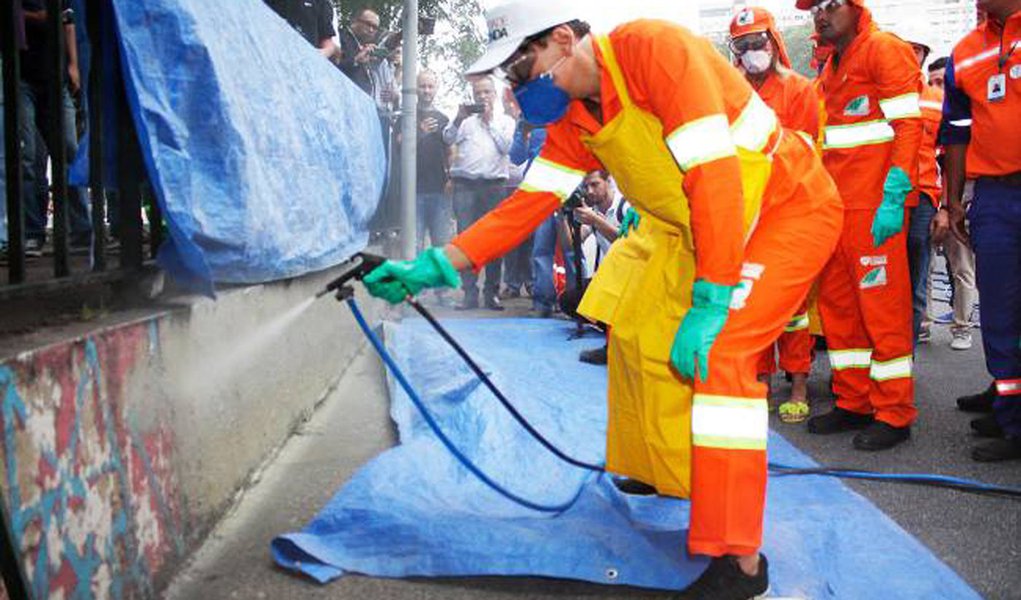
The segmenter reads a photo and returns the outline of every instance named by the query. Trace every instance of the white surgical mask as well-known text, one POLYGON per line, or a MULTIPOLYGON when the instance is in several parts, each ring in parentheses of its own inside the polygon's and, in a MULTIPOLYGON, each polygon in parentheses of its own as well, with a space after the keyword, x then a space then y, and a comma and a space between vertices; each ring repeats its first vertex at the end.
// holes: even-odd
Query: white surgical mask
POLYGON ((754 74, 760 74, 769 69, 772 63, 772 55, 766 50, 754 50, 743 53, 740 57, 741 63, 747 72, 754 74))

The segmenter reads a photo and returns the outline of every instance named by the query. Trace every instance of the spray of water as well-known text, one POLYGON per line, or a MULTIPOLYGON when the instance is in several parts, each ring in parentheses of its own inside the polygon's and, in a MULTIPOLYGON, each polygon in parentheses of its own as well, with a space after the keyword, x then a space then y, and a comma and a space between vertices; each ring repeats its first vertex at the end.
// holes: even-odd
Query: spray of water
POLYGON ((204 354, 202 363, 193 366, 191 377, 183 383, 183 392, 190 395, 216 389, 222 389, 223 385, 228 385, 243 373, 264 352, 272 346, 293 323, 314 304, 316 298, 312 297, 305 300, 258 327, 248 331, 236 338, 224 340, 224 348, 219 352, 204 354))

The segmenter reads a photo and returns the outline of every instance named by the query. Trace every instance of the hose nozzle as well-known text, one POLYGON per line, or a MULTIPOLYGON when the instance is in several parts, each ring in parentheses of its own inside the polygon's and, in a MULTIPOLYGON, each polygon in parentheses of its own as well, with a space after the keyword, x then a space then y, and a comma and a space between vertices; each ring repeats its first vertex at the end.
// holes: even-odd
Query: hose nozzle
POLYGON ((353 289, 348 283, 353 279, 362 280, 365 276, 386 261, 384 257, 367 253, 358 253, 342 265, 346 268, 344 273, 332 281, 322 290, 316 294, 315 298, 319 299, 336 291, 338 300, 343 300, 353 295, 353 289))

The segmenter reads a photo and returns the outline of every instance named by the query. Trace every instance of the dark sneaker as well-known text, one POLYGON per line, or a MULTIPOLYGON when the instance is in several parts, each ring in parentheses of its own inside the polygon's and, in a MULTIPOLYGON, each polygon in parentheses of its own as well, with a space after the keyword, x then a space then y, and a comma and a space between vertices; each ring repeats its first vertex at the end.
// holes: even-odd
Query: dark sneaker
POLYGON ((895 427, 881 421, 875 421, 854 437, 852 442, 855 449, 865 451, 876 451, 889 449, 909 439, 911 430, 910 426, 900 427, 895 427))
POLYGON ((484 305, 486 309, 497 311, 503 311, 504 309, 496 295, 485 297, 484 305))
POLYGON ((977 394, 968 395, 957 398, 956 402, 959 410, 967 412, 987 413, 991 413, 993 409, 993 403, 997 396, 995 384, 991 384, 986 390, 977 394))
POLYGON ((871 414, 859 414, 836 407, 828 413, 809 418, 807 422, 808 432, 815 434, 830 434, 863 429, 871 425, 875 421, 871 414))
POLYGON ((1015 438, 1010 439, 1000 439, 988 441, 974 447, 972 451, 972 459, 979 462, 996 462, 1021 459, 1021 439, 1015 438))
POLYGON ((728 556, 714 558, 704 573, 690 586, 679 595, 675 596, 676 600, 750 600, 761 597, 768 592, 768 565, 765 555, 760 555, 759 572, 754 576, 749 576, 743 572, 734 557, 728 556))
POLYGON ((978 437, 995 438, 1000 438, 1004 437, 1004 431, 997 421, 994 415, 989 415, 972 420, 969 425, 978 437))
POLYGON ((579 360, 584 363, 596 365, 606 365, 608 362, 608 348, 606 344, 603 347, 581 351, 579 355, 579 360))
POLYGON ((646 483, 634 479, 628 478, 617 479, 613 477, 612 481, 615 487, 624 494, 632 495, 647 496, 657 495, 657 491, 655 487, 646 483))
POLYGON ((465 296, 461 304, 457 306, 457 310, 470 310, 477 309, 479 306, 478 295, 465 295, 465 296))

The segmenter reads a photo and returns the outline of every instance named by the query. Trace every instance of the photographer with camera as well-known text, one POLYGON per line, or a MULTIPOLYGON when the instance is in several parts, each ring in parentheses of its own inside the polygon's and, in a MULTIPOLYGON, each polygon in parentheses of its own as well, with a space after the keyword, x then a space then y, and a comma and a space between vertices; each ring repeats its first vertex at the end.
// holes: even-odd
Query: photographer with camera
POLYGON ((349 26, 341 31, 339 35, 341 51, 340 69, 359 87, 374 98, 381 109, 387 110, 394 99, 395 93, 392 87, 394 78, 391 67, 386 59, 392 50, 388 45, 379 43, 380 18, 376 12, 366 7, 355 12, 349 26))
MULTIPOLYGON (((495 110, 497 99, 495 84, 491 77, 485 76, 472 80, 473 104, 461 104, 455 119, 443 131, 443 142, 455 147, 455 154, 450 171, 453 184, 454 209, 459 231, 464 231, 498 204, 504 196, 504 187, 508 178, 509 156, 516 124, 513 118, 495 110)), ((485 270, 484 307, 493 310, 503 310, 498 298, 501 282, 502 260, 497 259, 488 264, 485 270)), ((479 307, 478 277, 473 271, 463 276, 464 298, 461 309, 471 309, 479 307)))

